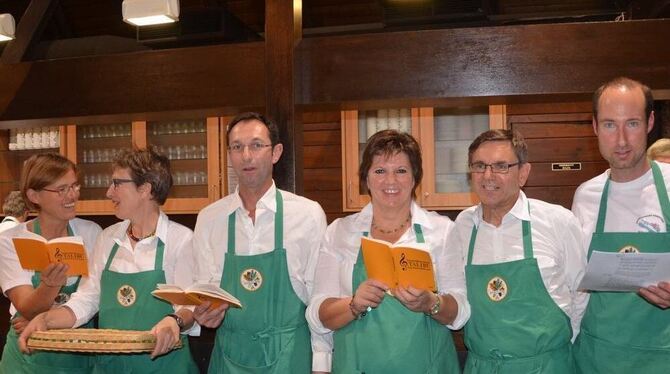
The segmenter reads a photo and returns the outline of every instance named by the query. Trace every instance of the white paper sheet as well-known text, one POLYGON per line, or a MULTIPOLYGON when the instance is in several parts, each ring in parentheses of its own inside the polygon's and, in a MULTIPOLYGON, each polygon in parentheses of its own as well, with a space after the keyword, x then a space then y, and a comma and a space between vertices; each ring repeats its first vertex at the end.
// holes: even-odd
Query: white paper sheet
POLYGON ((661 281, 670 281, 670 253, 616 253, 593 251, 587 266, 586 273, 578 288, 586 290, 636 292, 639 288, 657 284, 661 281))

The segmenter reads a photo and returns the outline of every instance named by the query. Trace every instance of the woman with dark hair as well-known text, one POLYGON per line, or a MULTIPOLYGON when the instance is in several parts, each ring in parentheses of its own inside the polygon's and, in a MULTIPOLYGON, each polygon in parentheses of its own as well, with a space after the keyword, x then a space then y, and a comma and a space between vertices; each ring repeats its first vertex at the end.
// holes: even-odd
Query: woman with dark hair
POLYGON ((193 325, 192 308, 173 306, 152 296, 151 292, 158 283, 170 283, 184 288, 193 284, 192 233, 188 228, 169 220, 159 207, 165 202, 172 183, 168 159, 151 148, 146 150, 123 151, 113 162, 112 184, 108 187, 107 196, 112 200, 116 216, 123 221, 109 227, 102 232, 97 240, 90 277, 64 306, 39 315, 27 326, 20 339, 20 343, 23 349, 25 341, 33 331, 77 326, 99 311, 99 327, 126 330, 150 330, 157 339, 156 347, 151 354, 97 355, 94 372, 197 373, 197 368, 191 356, 186 336, 179 333, 186 333, 193 325), (181 339, 182 349, 172 350, 181 339))
MULTIPOLYGON (((3 232, 0 236, 0 285, 4 293, 11 301, 10 314, 12 318, 12 326, 9 331, 0 363, 0 373, 89 373, 92 368, 91 356, 83 354, 40 352, 30 356, 21 354, 17 345, 17 337, 27 321, 57 305, 65 302, 78 287, 81 279, 77 276, 70 277, 66 276, 67 264, 50 264, 41 273, 25 270, 21 267, 12 239, 19 237, 34 238, 40 236, 47 240, 67 236, 80 236, 91 259, 96 238, 102 229, 96 223, 76 218, 75 206, 79 196, 80 185, 76 166, 68 159, 58 154, 51 153, 33 155, 24 163, 21 176, 20 189, 27 207, 37 211, 37 216, 32 220, 20 224, 3 232)), ((80 322, 80 326, 90 321, 90 316, 80 322)))
POLYGON ((469 308, 466 297, 462 260, 457 251, 447 251, 448 238, 453 224, 449 218, 421 209, 414 200, 415 191, 422 178, 422 163, 419 145, 411 135, 393 130, 387 130, 376 133, 368 140, 359 171, 360 184, 367 187, 371 202, 361 212, 335 221, 328 227, 322 247, 316 272, 314 290, 306 315, 311 327, 322 334, 334 332, 334 339, 332 373, 368 372, 373 373, 450 373, 461 372, 449 328, 458 329, 468 320, 469 308), (360 248, 363 235, 398 244, 412 244, 423 248, 430 253, 435 271, 438 293, 411 287, 390 289, 389 285, 367 276, 360 248))

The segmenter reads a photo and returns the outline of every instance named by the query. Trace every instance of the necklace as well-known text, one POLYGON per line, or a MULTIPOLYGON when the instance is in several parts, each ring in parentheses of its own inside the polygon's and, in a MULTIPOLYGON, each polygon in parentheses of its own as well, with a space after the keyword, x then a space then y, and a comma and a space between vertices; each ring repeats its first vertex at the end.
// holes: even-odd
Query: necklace
POLYGON ((374 219, 373 220, 371 225, 373 230, 377 230, 379 232, 383 234, 392 234, 396 233, 403 228, 408 224, 411 218, 411 212, 407 217, 405 221, 400 224, 397 228, 389 230, 386 230, 381 228, 375 224, 374 219))
POLYGON ((131 224, 128 226, 127 233, 130 239, 136 242, 138 242, 145 239, 155 235, 155 229, 148 235, 140 238, 134 235, 132 231, 132 224, 131 224))

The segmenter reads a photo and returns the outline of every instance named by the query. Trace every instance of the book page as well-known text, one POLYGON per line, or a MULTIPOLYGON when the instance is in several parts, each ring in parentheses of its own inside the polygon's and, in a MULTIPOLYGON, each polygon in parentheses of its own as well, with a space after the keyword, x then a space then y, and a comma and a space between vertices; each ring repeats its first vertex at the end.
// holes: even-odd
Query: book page
POLYGON ((205 283, 199 283, 191 286, 187 289, 188 293, 202 301, 210 301, 218 307, 223 301, 230 303, 232 306, 241 307, 241 302, 235 297, 223 289, 213 284, 205 283))
POLYGON ((405 287, 411 286, 415 288, 428 290, 433 292, 437 291, 431 257, 429 253, 423 250, 405 247, 394 247, 391 251, 399 285, 405 287))
POLYGON ((389 249, 389 243, 379 240, 363 237, 361 240, 361 249, 363 253, 363 258, 368 278, 378 280, 384 283, 391 288, 395 288, 397 284, 397 279, 394 274, 393 258, 389 249))
POLYGON ((167 290, 159 289, 151 292, 152 295, 173 305, 199 305, 202 303, 191 298, 181 290, 167 290))
POLYGON ((29 270, 40 271, 44 269, 49 263, 49 256, 47 251, 45 242, 39 239, 27 238, 13 238, 12 240, 20 263, 23 269, 29 270))

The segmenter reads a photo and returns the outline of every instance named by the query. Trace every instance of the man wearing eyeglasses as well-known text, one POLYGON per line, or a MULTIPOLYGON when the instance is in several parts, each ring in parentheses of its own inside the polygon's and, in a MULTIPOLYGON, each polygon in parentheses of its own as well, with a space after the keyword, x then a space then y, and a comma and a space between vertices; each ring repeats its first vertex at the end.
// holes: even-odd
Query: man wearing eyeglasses
MULTIPOLYGON (((594 250, 632 255, 639 252, 658 253, 670 251, 670 204, 668 187, 670 183, 670 165, 647 160, 646 155, 647 136, 654 126, 653 96, 650 89, 640 82, 621 77, 609 81, 596 90, 593 97, 593 129, 598 138, 599 150, 610 166, 608 170, 581 185, 576 191, 572 209, 582 224, 589 255, 594 250)), ((641 288, 636 292, 591 292, 579 335, 575 343, 575 359, 579 373, 670 373, 670 276, 667 281, 641 288)))
POLYGON ((455 221, 455 250, 461 250, 464 258, 468 299, 471 305, 471 317, 465 327, 465 342, 469 351, 465 369, 465 373, 574 373, 574 368, 571 353, 571 339, 578 326, 585 303, 583 295, 576 291, 585 266, 585 254, 579 223, 570 211, 560 206, 529 198, 521 191, 528 178, 531 167, 527 159, 527 145, 519 133, 509 130, 490 130, 479 135, 469 147, 469 166, 472 188, 482 202, 463 211, 455 221))
POLYGON ((256 113, 245 113, 234 118, 228 126, 227 137, 230 162, 240 182, 236 191, 202 210, 198 216, 194 234, 197 281, 215 283, 239 298, 244 308, 212 307, 207 303, 195 308, 195 318, 203 326, 217 329, 215 346, 211 356, 209 373, 246 373, 250 372, 305 373, 330 370, 330 344, 323 342, 330 337, 310 332, 304 314, 311 293, 320 242, 326 230, 325 214, 318 203, 277 188, 272 179, 273 166, 279 159, 282 153, 277 126, 266 118, 256 113))

